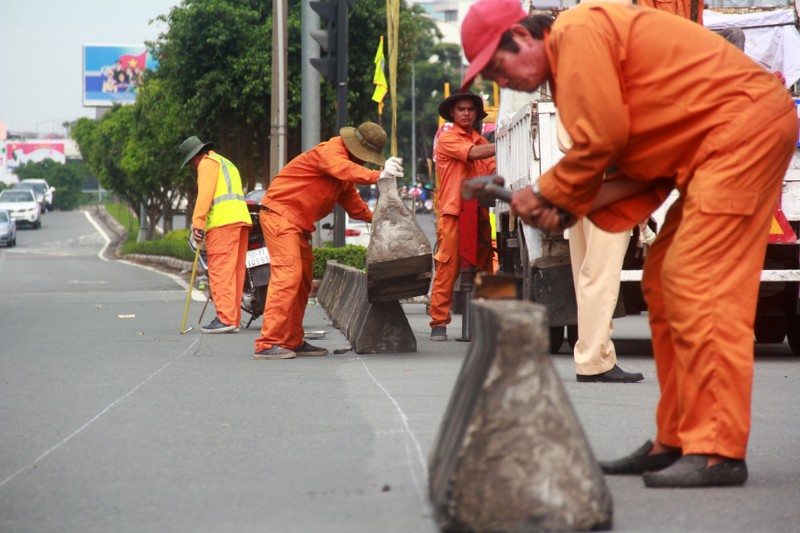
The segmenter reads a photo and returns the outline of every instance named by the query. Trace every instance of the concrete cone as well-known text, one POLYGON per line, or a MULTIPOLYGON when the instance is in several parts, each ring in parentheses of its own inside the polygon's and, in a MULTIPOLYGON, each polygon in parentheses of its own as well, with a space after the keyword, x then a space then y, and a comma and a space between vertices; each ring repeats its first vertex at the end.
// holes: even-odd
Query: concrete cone
POLYGON ((429 488, 438 523, 443 531, 480 532, 584 531, 608 529, 612 526, 612 498, 580 424, 549 356, 549 334, 544 306, 525 301, 479 300, 472 305, 475 333, 441 424, 429 463, 429 488))
POLYGON ((399 196, 395 177, 379 179, 377 183, 380 195, 374 211, 370 242, 368 247, 366 264, 367 276, 368 301, 373 303, 397 300, 427 294, 430 286, 433 262, 431 245, 417 222, 399 196))

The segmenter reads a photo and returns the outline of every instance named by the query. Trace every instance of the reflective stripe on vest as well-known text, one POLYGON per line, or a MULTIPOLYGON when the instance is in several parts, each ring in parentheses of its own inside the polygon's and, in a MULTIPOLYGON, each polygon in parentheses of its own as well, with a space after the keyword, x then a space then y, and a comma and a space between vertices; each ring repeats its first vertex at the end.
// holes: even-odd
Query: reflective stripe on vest
POLYGON ((251 218, 247 209, 239 172, 233 164, 218 154, 208 154, 208 156, 220 164, 220 168, 215 193, 211 208, 207 217, 206 230, 219 226, 240 222, 251 223, 251 218))

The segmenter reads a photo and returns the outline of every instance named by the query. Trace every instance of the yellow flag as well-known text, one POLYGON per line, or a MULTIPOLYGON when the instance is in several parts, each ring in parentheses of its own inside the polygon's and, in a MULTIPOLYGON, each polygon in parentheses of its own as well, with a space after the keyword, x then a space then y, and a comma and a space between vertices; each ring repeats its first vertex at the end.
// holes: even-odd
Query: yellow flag
POLYGON ((382 104, 384 98, 388 90, 388 84, 384 72, 384 55, 383 51, 384 37, 381 35, 379 45, 374 59, 375 67, 375 71, 373 81, 375 88, 372 98, 372 100, 380 104, 382 104))

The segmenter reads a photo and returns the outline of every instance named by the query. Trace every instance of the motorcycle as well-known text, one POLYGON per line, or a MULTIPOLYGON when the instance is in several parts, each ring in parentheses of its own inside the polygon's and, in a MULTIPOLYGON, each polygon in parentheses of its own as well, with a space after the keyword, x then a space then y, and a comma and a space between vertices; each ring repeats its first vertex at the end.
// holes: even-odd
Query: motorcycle
MULTIPOLYGON (((246 271, 241 303, 241 309, 251 315, 244 327, 248 329, 252 322, 263 315, 266 299, 267 290, 270 278, 270 258, 264 239, 259 219, 260 209, 259 201, 246 197, 247 208, 251 218, 252 226, 249 232, 246 259, 246 271)), ((201 249, 198 261, 207 273, 207 257, 205 253, 205 249, 201 249)), ((189 239, 190 248, 195 252, 197 244, 190 234, 189 239)), ((210 295, 199 318, 201 323, 206 307, 210 299, 210 295)))

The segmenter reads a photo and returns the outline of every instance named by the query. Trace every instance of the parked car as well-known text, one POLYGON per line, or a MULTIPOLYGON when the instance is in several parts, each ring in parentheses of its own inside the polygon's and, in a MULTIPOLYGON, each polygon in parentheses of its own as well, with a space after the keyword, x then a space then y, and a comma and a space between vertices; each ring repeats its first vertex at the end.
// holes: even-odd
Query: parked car
POLYGON ((7 210, 12 218, 17 222, 17 225, 26 224, 31 226, 36 229, 41 228, 41 208, 34 195, 33 191, 26 189, 6 189, 0 192, 0 209, 7 210))
MULTIPOLYGON (((350 218, 349 214, 345 213, 345 245, 358 245, 368 247, 370 239, 370 224, 366 222, 350 218)), ((325 223, 321 226, 328 232, 323 234, 323 239, 333 241, 334 238, 333 223, 325 223)))
POLYGON ((44 214, 47 210, 47 197, 45 193, 47 190, 47 182, 38 183, 45 180, 25 180, 16 183, 10 187, 13 189, 24 189, 33 192, 37 202, 39 202, 39 207, 44 214))
POLYGON ((8 247, 12 247, 16 245, 16 222, 10 215, 9 211, 5 210, 0 210, 0 244, 4 244, 8 247))

